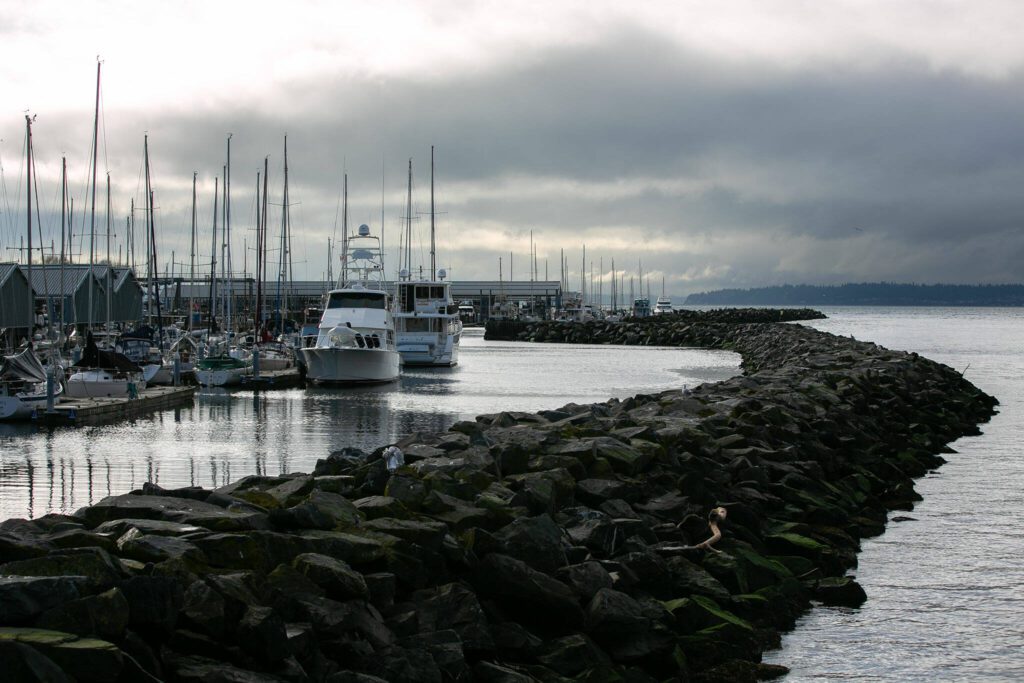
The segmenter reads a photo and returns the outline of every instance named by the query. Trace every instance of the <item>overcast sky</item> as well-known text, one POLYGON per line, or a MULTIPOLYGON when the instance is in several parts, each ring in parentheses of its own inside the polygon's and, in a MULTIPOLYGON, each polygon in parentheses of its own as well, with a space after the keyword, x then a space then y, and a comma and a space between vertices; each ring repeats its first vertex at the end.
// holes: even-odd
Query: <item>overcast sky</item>
POLYGON ((255 176, 269 156, 272 241, 280 230, 284 137, 287 133, 294 269, 300 278, 320 279, 327 270, 327 239, 340 235, 338 208, 343 175, 348 170, 351 221, 380 230, 382 207, 387 245, 396 254, 410 156, 414 164, 415 247, 426 261, 431 145, 435 145, 439 260, 458 279, 497 279, 499 256, 517 279, 528 278, 529 233, 534 231, 541 278, 559 279, 559 250, 564 249, 577 287, 585 242, 589 269, 635 274, 641 261, 653 288, 678 296, 711 288, 866 281, 996 283, 1024 280, 1024 10, 1015 1, 918 1, 514 2, 65 2, 0 0, 0 163, 0 244, 8 261, 24 234, 24 115, 31 112, 44 242, 59 241, 60 158, 67 155, 77 234, 88 230, 87 195, 97 56, 102 60, 98 225, 104 230, 104 174, 111 174, 115 245, 123 243, 130 200, 143 204, 143 135, 149 135, 161 269, 173 258, 188 268, 192 173, 199 173, 199 260, 209 262, 214 178, 222 174, 228 134, 232 134, 231 198, 234 264, 241 272, 243 247, 254 243, 255 176))

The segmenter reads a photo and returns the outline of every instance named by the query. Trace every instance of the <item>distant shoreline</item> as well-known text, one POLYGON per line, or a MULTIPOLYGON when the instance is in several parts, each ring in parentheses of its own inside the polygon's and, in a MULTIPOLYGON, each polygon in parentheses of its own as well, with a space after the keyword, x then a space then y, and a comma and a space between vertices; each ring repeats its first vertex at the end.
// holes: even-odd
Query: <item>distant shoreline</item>
POLYGON ((1024 307, 1024 284, 994 285, 920 285, 885 283, 861 283, 834 286, 790 285, 745 289, 725 289, 688 295, 683 305, 774 306, 854 306, 949 307, 1024 307))

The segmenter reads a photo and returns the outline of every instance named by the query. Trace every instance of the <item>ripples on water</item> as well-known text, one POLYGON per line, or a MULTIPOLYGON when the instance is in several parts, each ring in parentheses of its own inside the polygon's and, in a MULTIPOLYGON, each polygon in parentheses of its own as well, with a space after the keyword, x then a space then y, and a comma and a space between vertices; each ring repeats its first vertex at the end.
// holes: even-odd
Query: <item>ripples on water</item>
POLYGON ((766 654, 765 660, 793 668, 786 681, 1024 681, 1024 465, 1019 444, 1024 443, 1024 358, 1021 346, 1024 335, 1024 311, 1018 309, 826 308, 829 319, 810 323, 819 329, 876 342, 889 348, 911 350, 965 372, 970 382, 1001 400, 1000 413, 982 427, 983 436, 963 438, 951 445, 960 453, 945 456, 950 462, 915 484, 924 499, 912 512, 896 511, 890 517, 910 517, 913 521, 891 522, 882 536, 864 541, 856 574, 869 599, 859 610, 819 607, 800 619, 797 629, 784 637, 782 650, 766 654))
POLYGON ((0 423, 0 519, 37 516, 52 511, 69 512, 111 494, 121 494, 152 480, 167 488, 192 485, 217 487, 249 474, 274 474, 311 470, 317 459, 347 445, 370 450, 416 432, 444 431, 456 421, 503 410, 533 411, 556 408, 570 402, 588 403, 723 379, 738 373, 738 355, 726 352, 678 349, 485 342, 481 330, 467 330, 462 343, 460 363, 456 368, 407 370, 397 384, 351 389, 310 388, 268 392, 209 390, 199 392, 193 407, 158 413, 143 419, 106 426, 38 430, 34 427, 0 423))

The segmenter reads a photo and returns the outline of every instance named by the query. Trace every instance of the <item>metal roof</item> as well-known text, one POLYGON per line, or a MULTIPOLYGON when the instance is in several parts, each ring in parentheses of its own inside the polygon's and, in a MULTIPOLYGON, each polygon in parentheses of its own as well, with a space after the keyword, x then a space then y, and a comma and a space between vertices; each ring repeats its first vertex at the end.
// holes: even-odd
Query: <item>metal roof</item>
POLYGON ((53 296, 71 296, 84 286, 89 274, 89 266, 70 265, 64 264, 63 280, 60 265, 51 265, 41 266, 33 265, 31 275, 31 285, 36 297, 53 296))
POLYGON ((0 263, 0 285, 1 287, 13 273, 18 270, 18 264, 14 263, 0 263))

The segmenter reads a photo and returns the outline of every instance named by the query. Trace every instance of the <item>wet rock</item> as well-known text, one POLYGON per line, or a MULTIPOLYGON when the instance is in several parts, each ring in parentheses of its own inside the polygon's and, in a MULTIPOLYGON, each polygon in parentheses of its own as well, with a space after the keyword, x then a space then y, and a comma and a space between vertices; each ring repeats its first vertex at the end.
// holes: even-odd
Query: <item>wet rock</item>
POLYGON ((571 589, 559 581, 529 567, 525 562, 500 554, 490 554, 481 563, 476 576, 476 585, 480 593, 497 601, 511 614, 515 614, 525 623, 532 623, 544 630, 582 624, 583 613, 571 589))
POLYGON ((853 607, 859 607, 867 600, 867 596, 863 588, 851 577, 824 577, 813 582, 810 587, 814 598, 827 605, 853 607))
POLYGON ((575 677, 588 669, 605 667, 611 664, 605 653, 584 634, 574 634, 547 642, 542 648, 542 652, 536 659, 545 666, 565 676, 575 677))
POLYGON ((116 587, 103 593, 65 602, 41 614, 35 621, 36 626, 43 629, 65 632, 85 637, 94 637, 115 642, 123 636, 129 620, 129 605, 122 592, 116 587))
POLYGON ((237 626, 237 639, 242 648, 255 659, 267 663, 280 662, 291 655, 284 623, 272 608, 255 605, 250 605, 237 626))
POLYGON ((59 576, 55 577, 9 576, 0 576, 0 613, 5 624, 20 624, 25 623, 46 611, 79 598, 84 582, 76 577, 59 576))
POLYGON ((82 577, 81 582, 89 591, 98 591, 105 590, 115 585, 122 577, 120 569, 109 554, 101 548, 78 548, 51 552, 48 556, 10 562, 0 566, 0 575, 48 577, 71 576, 82 577))
POLYGON ((549 574, 566 565, 562 531, 549 515, 545 514, 534 517, 518 518, 495 534, 495 539, 503 545, 505 554, 521 559, 533 568, 549 574))
POLYGON ((72 679, 55 663, 50 659, 31 646, 12 640, 7 640, 0 638, 0 669, 8 680, 17 681, 44 681, 48 683, 73 683, 72 679))
POLYGON ((409 510, 399 499, 386 496, 371 496, 353 501, 355 506, 367 519, 372 520, 382 517, 387 517, 397 519, 407 519, 411 516, 409 510))
POLYGON ((330 557, 314 553, 306 553, 296 557, 292 563, 294 568, 313 582, 324 589, 327 595, 333 599, 340 600, 345 600, 353 598, 365 599, 369 597, 369 591, 365 580, 361 574, 355 571, 346 562, 330 557))

